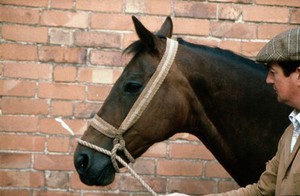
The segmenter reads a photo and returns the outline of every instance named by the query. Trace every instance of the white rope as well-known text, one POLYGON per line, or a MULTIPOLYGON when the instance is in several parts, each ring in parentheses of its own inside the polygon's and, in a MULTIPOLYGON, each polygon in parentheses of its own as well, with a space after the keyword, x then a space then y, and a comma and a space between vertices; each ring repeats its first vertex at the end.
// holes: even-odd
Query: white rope
MULTIPOLYGON (((142 186, 154 196, 158 196, 158 194, 147 184, 146 183, 130 166, 120 157, 117 155, 116 154, 116 159, 125 167, 126 167, 133 176, 140 182, 142 186)), ((83 140, 79 139, 77 139, 78 143, 80 143, 80 144, 93 149, 97 151, 105 154, 109 156, 112 156, 112 153, 109 151, 105 149, 92 144, 83 140)))

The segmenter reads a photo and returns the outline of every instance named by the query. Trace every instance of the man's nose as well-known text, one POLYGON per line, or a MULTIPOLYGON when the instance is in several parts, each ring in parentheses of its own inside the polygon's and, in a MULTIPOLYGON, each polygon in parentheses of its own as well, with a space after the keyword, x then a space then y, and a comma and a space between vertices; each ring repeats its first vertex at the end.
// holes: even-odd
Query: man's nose
POLYGON ((269 84, 273 84, 274 82, 274 81, 269 71, 266 78, 266 83, 269 84))

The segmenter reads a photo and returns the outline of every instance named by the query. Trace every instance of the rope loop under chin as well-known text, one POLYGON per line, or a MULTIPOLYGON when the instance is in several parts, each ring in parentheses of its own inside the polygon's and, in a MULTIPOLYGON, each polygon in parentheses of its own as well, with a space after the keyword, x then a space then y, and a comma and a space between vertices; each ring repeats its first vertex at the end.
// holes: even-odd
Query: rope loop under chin
POLYGON ((114 138, 113 142, 113 146, 114 145, 112 150, 111 151, 111 160, 113 165, 116 172, 119 172, 120 170, 116 157, 117 157, 117 152, 119 151, 123 151, 127 159, 132 163, 136 162, 135 161, 135 160, 126 148, 125 145, 125 141, 122 135, 118 135, 114 138))

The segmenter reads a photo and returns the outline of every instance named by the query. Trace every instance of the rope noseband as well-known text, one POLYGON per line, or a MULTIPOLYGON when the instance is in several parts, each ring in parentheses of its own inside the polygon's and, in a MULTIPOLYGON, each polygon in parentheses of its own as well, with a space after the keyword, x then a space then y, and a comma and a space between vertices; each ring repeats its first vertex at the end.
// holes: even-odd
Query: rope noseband
MULTIPOLYGON (((119 172, 119 169, 116 158, 117 156, 117 151, 123 151, 126 156, 131 163, 135 161, 128 151, 125 146, 125 141, 123 138, 123 134, 132 126, 133 126, 140 117, 160 87, 167 75, 175 58, 177 51, 178 46, 178 42, 174 40, 167 38, 166 49, 162 58, 156 70, 143 90, 129 112, 118 129, 108 123, 96 114, 92 120, 90 121, 90 125, 100 132, 108 137, 112 138, 114 146, 111 152, 111 159, 116 172, 119 172)), ((95 146, 88 145, 88 142, 82 140, 78 140, 79 143, 88 147, 95 149, 95 146)), ((99 146, 96 150, 102 149, 99 146)))

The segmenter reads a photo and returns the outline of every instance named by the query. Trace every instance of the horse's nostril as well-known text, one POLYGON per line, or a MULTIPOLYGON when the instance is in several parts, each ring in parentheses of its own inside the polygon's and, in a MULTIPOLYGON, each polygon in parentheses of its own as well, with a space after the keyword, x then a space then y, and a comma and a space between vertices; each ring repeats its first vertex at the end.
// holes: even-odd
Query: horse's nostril
POLYGON ((78 159, 77 157, 76 167, 79 173, 82 174, 85 172, 88 167, 89 163, 89 157, 87 155, 83 154, 82 154, 80 155, 79 155, 78 159))

